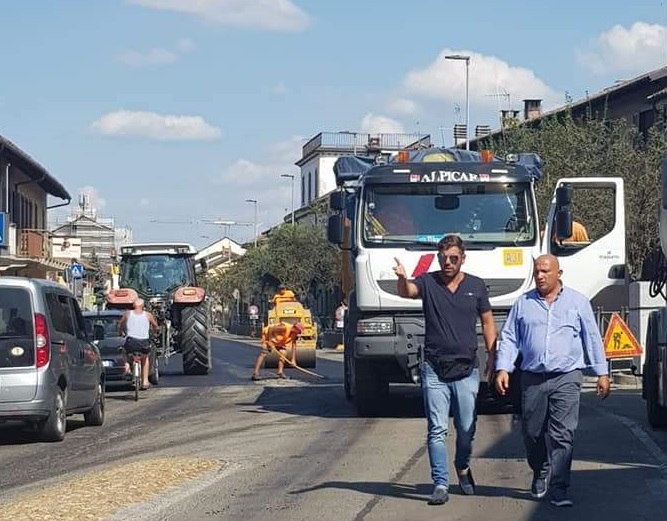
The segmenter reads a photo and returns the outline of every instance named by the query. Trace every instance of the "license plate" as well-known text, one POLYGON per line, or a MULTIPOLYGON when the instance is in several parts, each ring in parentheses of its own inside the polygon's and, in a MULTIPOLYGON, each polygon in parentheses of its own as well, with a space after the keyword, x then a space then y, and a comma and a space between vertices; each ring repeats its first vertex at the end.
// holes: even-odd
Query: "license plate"
POLYGON ((112 360, 103 360, 102 364, 104 368, 105 367, 113 367, 114 363, 112 360))

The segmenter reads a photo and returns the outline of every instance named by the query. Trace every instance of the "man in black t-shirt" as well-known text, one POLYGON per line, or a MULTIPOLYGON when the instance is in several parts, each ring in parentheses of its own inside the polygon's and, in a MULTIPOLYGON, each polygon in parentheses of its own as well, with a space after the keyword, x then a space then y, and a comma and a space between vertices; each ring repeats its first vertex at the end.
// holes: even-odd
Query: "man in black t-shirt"
POLYGON ((456 235, 446 235, 438 244, 438 259, 441 269, 418 276, 414 281, 407 280, 405 268, 397 258, 394 270, 398 277, 398 292, 404 298, 422 298, 425 323, 424 359, 421 369, 421 383, 428 426, 427 443, 434 489, 429 502, 433 504, 444 504, 448 499, 449 478, 446 440, 450 408, 453 404, 453 417, 457 435, 455 465, 460 486, 465 495, 475 494, 475 484, 469 464, 476 427, 476 402, 480 378, 477 357, 477 340, 476 327, 478 316, 481 320, 482 331, 489 360, 486 367, 487 377, 492 374, 495 362, 496 329, 485 283, 482 279, 460 271, 466 257, 462 240, 456 235))

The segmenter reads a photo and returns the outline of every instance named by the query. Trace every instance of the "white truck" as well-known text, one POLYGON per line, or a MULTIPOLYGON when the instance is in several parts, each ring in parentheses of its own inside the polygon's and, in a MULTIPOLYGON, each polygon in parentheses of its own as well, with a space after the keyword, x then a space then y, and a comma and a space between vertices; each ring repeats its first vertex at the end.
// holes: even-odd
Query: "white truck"
MULTIPOLYGON (((343 259, 343 290, 348 302, 344 331, 344 377, 346 398, 353 401, 360 416, 377 416, 386 401, 390 383, 418 384, 424 336, 424 321, 420 301, 399 297, 393 259, 399 258, 412 278, 426 271, 438 270, 436 243, 449 232, 461 235, 466 248, 465 271, 485 279, 498 328, 502 327, 509 308, 518 296, 533 287, 532 260, 541 253, 553 253, 560 258, 564 283, 587 295, 595 307, 617 310, 626 303, 624 185, 621 177, 579 177, 558 179, 544 228, 538 215, 535 188, 542 177, 541 159, 535 154, 514 154, 501 161, 491 154, 440 148, 401 152, 396 157, 343 156, 334 165, 338 189, 330 195, 329 241, 341 248, 343 259), (573 200, 587 214, 599 207, 607 224, 593 223, 596 233, 591 237, 573 235, 573 200)), ((480 399, 500 400, 485 381, 481 382, 480 399)), ((484 349, 478 349, 481 369, 486 363, 484 349)), ((483 345, 482 332, 478 330, 479 346, 483 345)))
MULTIPOLYGON (((655 428, 667 427, 667 306, 650 312, 647 325, 645 344, 645 356, 642 371, 642 395, 646 402, 648 423, 655 428)), ((660 211, 660 243, 662 254, 656 267, 650 290, 651 298, 661 294, 667 301, 666 285, 667 281, 667 159, 664 159, 661 166, 661 179, 662 191, 660 211)))

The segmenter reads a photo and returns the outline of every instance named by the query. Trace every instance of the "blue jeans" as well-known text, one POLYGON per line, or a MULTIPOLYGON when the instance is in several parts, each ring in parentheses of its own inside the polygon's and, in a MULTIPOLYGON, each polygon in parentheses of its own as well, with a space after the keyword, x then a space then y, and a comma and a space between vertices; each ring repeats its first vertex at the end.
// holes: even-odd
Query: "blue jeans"
POLYGON ((434 486, 442 485, 449 487, 448 455, 446 441, 448 430, 450 406, 452 408, 454 425, 456 430, 456 451, 454 463, 457 471, 464 470, 469 466, 476 427, 476 402, 479 386, 479 369, 474 369, 471 375, 461 380, 447 383, 440 381, 435 371, 427 362, 423 362, 421 370, 421 383, 428 428, 427 437, 427 445, 431 469, 431 475, 434 486))

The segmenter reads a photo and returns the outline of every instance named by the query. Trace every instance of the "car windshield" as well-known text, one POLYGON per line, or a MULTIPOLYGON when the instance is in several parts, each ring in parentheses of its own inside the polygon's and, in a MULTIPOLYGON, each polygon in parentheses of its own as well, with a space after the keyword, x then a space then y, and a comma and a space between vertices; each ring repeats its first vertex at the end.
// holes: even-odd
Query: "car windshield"
POLYGON ((104 330, 104 337, 115 337, 120 336, 119 329, 119 324, 121 316, 119 315, 109 316, 98 315, 94 316, 84 316, 86 330, 90 338, 94 338, 94 326, 101 326, 104 330))
POLYGON ((122 287, 129 287, 144 295, 157 295, 166 293, 179 286, 188 284, 191 280, 190 265, 187 256, 157 255, 130 256, 123 259, 119 282, 122 287))
POLYGON ((372 247, 392 245, 429 244, 435 243, 446 234, 459 234, 467 245, 494 246, 530 245, 535 243, 536 237, 534 208, 529 183, 489 183, 450 185, 418 183, 413 184, 371 185, 366 187, 363 204, 363 239, 366 246, 372 247))

